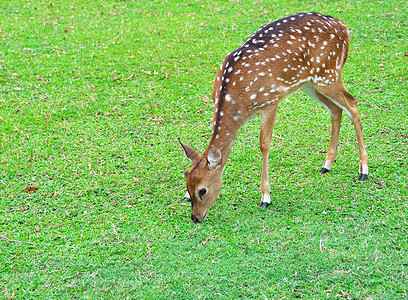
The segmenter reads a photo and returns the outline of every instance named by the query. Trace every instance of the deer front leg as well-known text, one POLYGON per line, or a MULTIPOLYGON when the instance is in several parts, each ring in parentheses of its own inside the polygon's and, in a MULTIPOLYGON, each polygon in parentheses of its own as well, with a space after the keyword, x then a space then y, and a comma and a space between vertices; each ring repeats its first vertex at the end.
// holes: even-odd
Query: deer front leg
POLYGON ((278 105, 274 105, 272 108, 267 111, 264 111, 261 115, 261 120, 260 143, 260 148, 262 155, 262 168, 261 189, 262 195, 260 207, 265 207, 269 206, 270 202, 270 194, 269 173, 268 169, 269 165, 269 152, 271 143, 272 133, 273 128, 275 121, 277 109, 278 105))

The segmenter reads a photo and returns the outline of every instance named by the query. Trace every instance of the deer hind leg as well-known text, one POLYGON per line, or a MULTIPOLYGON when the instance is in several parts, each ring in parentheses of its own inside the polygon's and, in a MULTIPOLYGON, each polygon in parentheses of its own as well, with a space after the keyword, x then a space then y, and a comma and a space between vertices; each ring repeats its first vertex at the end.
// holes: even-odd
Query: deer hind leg
POLYGON ((321 170, 319 171, 323 174, 328 172, 331 168, 336 159, 337 155, 338 143, 341 125, 342 109, 335 105, 331 100, 321 93, 311 84, 307 82, 301 89, 312 98, 321 104, 326 108, 330 115, 331 119, 331 134, 329 146, 326 158, 321 170))
POLYGON ((346 112, 350 118, 354 126, 357 138, 358 145, 359 149, 359 180, 361 181, 365 180, 368 176, 368 156, 365 147, 360 118, 356 99, 348 92, 341 81, 339 81, 334 85, 325 87, 317 86, 317 88, 321 94, 325 95, 329 99, 336 105, 346 112))
POLYGON ((269 152, 271 144, 272 132, 276 117, 278 105, 276 104, 268 110, 262 112, 261 117, 260 145, 260 150, 262 154, 262 168, 261 189, 262 195, 260 207, 265 207, 269 206, 270 202, 270 194, 269 173, 268 169, 269 165, 269 152))

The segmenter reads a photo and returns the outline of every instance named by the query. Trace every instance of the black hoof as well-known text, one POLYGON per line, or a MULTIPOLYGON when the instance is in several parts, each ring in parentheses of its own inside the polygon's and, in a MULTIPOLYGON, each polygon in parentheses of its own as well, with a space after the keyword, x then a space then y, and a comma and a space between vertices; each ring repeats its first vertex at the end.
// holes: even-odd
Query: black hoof
POLYGON ((329 172, 329 169, 323 167, 320 171, 321 175, 322 174, 329 172))
POLYGON ((359 176, 359 181, 363 181, 368 178, 368 174, 364 174, 360 173, 359 176))
POLYGON ((187 197, 183 197, 180 201, 181 202, 188 201, 186 202, 191 202, 191 199, 187 197))
POLYGON ((262 207, 266 207, 265 208, 269 206, 270 203, 264 202, 260 202, 262 203, 258 206, 262 207))

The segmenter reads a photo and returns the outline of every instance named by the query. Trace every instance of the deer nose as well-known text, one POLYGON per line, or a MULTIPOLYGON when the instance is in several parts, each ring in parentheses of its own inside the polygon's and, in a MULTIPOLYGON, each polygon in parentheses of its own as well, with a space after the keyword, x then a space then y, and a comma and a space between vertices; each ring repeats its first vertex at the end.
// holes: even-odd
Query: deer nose
POLYGON ((195 223, 199 223, 200 222, 196 216, 195 215, 191 215, 191 220, 195 223))

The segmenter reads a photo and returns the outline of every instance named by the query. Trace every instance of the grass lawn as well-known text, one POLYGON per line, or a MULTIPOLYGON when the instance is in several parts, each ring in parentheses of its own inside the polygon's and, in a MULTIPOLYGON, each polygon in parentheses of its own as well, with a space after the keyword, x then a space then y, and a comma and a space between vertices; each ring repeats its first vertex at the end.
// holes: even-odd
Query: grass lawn
POLYGON ((239 1, 161 1, 63 1, 1 1, 0 36, 0 299, 238 299, 328 298, 361 299, 408 299, 408 53, 408 23, 406 1, 239 1), (210 96, 214 77, 226 54, 240 45, 258 28, 272 20, 302 11, 314 11, 335 16, 348 24, 352 39, 349 58, 344 69, 344 81, 349 91, 357 97, 370 161, 369 180, 358 182, 358 148, 353 125, 344 113, 337 161, 327 175, 320 174, 330 138, 330 119, 325 109, 300 92, 282 101, 279 109, 270 156, 272 203, 267 209, 259 209, 261 160, 258 142, 260 120, 256 117, 240 130, 224 173, 221 194, 204 222, 198 225, 191 223, 189 203, 179 201, 185 193, 184 172, 190 165, 177 141, 178 137, 201 152, 206 148, 211 135, 212 102, 210 96))

